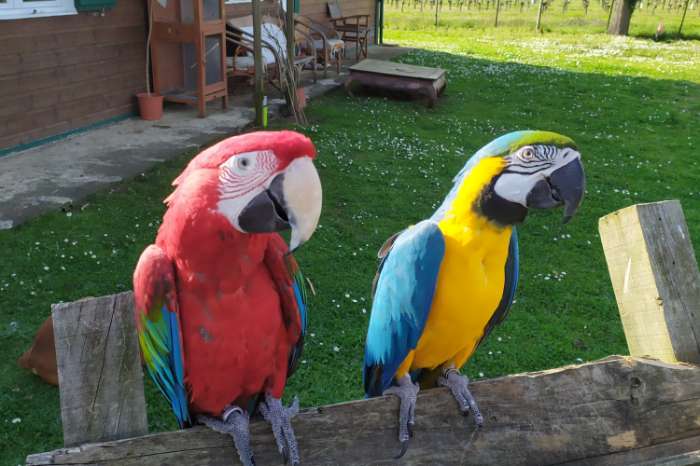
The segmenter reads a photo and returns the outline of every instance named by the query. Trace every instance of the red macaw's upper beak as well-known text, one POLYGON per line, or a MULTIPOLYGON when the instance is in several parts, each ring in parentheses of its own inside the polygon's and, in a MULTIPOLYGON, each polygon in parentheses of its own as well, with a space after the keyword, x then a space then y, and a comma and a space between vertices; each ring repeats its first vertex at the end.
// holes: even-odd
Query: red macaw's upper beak
POLYGON ((293 251, 310 238, 316 229, 322 208, 322 190, 319 176, 310 157, 301 157, 292 161, 284 171, 274 176, 269 182, 267 189, 256 196, 242 210, 238 220, 240 227, 244 230, 251 233, 260 233, 281 231, 291 228, 290 250, 293 251))
POLYGON ((581 203, 585 192, 586 181, 582 163, 578 156, 570 162, 552 172, 550 176, 545 179, 540 180, 533 188, 527 196, 527 206, 536 208, 547 209, 564 205, 564 215, 563 222, 566 223, 573 217, 581 203))

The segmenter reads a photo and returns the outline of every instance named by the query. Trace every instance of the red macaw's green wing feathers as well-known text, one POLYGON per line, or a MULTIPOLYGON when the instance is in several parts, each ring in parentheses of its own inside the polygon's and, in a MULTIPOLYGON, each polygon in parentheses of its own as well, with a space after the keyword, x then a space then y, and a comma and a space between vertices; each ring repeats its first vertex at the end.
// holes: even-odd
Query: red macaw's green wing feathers
POLYGON ((291 376, 298 366, 303 349, 305 335, 307 328, 307 294, 304 278, 295 259, 288 251, 287 245, 279 235, 274 234, 268 244, 265 256, 265 264, 270 272, 279 294, 283 318, 291 347, 287 377, 291 376))
POLYGON ((146 369, 149 375, 170 403, 180 426, 184 427, 190 424, 187 396, 184 384, 184 370, 181 333, 178 312, 176 289, 172 262, 158 246, 150 245, 142 253, 134 273, 135 316, 139 341, 146 369))

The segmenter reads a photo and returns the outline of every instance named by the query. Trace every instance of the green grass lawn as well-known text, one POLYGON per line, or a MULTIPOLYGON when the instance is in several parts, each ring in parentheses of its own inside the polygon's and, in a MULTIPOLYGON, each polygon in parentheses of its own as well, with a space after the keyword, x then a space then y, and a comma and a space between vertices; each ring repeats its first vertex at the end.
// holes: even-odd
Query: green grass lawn
MULTIPOLYGON (((361 364, 376 250, 390 234, 429 215, 450 188, 452 178, 473 151, 501 133, 528 128, 554 130, 573 137, 581 148, 588 176, 588 193, 577 218, 563 227, 559 213, 533 213, 521 229, 521 283, 511 317, 490 336, 465 369, 475 379, 587 361, 627 351, 597 232, 598 217, 633 203, 675 198, 682 201, 696 249, 700 251, 700 41, 654 42, 645 39, 613 38, 590 31, 575 35, 571 31, 539 34, 514 27, 434 29, 431 23, 402 27, 408 16, 388 11, 386 41, 423 47, 401 58, 404 62, 444 67, 448 72, 449 88, 437 107, 428 111, 420 103, 365 96, 352 100, 339 91, 313 101, 308 110, 311 126, 304 130, 319 146, 318 166, 324 187, 324 210, 316 236, 297 255, 318 293, 311 300, 310 333, 301 367, 291 382, 287 394, 299 394, 304 406, 361 398, 361 364)), ((86 201, 72 212, 48 214, 11 231, 0 231, 1 258, 0 263, 0 465, 21 464, 26 454, 61 446, 58 392, 17 367, 14 361, 30 344, 37 326, 48 316, 51 303, 129 290, 131 274, 141 250, 154 238, 172 180, 191 156, 191 152, 86 201)), ((149 427, 157 431, 176 427, 166 405, 148 383, 149 427)))

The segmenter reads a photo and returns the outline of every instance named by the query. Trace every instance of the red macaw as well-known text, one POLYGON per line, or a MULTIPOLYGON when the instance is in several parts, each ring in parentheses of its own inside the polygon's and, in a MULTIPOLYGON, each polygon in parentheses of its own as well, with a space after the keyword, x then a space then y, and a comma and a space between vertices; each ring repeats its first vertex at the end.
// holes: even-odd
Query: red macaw
POLYGON ((321 184, 313 162, 316 151, 310 139, 294 131, 252 133, 229 138, 207 149, 196 156, 174 182, 175 190, 165 201, 168 207, 155 242, 143 251, 134 273, 135 311, 140 344, 147 371, 169 401, 181 427, 201 422, 218 431, 231 435, 244 466, 254 464, 248 433, 249 414, 258 406, 265 419, 271 423, 280 452, 295 465, 300 460, 290 419, 298 410, 298 400, 286 408, 280 402, 287 379, 295 369, 302 347, 306 324, 306 308, 303 278, 290 252, 309 239, 317 226, 322 204, 321 184), (275 231, 291 228, 290 249, 275 231))

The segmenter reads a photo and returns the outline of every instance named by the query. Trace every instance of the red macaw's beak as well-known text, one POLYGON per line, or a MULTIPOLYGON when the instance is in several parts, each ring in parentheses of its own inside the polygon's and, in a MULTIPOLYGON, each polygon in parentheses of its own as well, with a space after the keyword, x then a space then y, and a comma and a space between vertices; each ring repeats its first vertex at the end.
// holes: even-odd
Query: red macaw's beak
POLYGON ((241 228, 250 233, 259 233, 274 232, 291 229, 290 251, 295 250, 312 236, 317 226, 322 206, 322 190, 319 176, 310 157, 301 157, 292 161, 284 171, 272 177, 266 189, 252 199, 241 212, 238 221, 241 228))
POLYGON ((527 206, 542 209, 547 209, 564 205, 564 214, 563 223, 567 223, 575 214, 582 201, 585 192, 586 180, 582 164, 578 156, 570 162, 552 172, 549 177, 538 182, 529 193, 527 197, 527 206))

